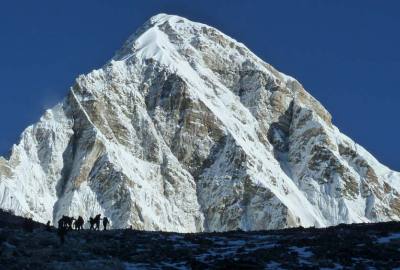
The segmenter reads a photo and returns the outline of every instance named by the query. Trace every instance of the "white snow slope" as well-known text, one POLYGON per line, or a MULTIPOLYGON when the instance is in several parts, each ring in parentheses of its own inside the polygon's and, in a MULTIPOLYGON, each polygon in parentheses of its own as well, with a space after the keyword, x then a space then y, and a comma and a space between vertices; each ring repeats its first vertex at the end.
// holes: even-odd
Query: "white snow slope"
POLYGON ((110 217, 114 229, 132 225, 136 229, 185 232, 271 229, 298 226, 326 226, 342 223, 400 220, 400 174, 382 165, 364 149, 342 134, 331 122, 331 115, 296 80, 279 72, 256 56, 243 45, 211 27, 176 16, 160 14, 153 17, 129 39, 108 64, 102 68, 80 76, 64 101, 46 112, 39 122, 25 130, 18 145, 14 146, 9 159, 0 158, 0 207, 42 222, 58 220, 64 214, 87 218, 99 213, 110 217))

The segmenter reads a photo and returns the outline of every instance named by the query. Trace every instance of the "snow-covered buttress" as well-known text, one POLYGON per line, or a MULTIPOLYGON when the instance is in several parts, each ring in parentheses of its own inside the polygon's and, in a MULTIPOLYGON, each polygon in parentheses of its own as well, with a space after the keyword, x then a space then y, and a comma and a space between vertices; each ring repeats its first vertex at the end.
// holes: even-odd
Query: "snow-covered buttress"
POLYGON ((124 228, 132 225, 135 229, 185 232, 272 229, 299 226, 327 226, 342 223, 400 220, 400 174, 382 165, 363 148, 344 135, 332 124, 329 112, 294 79, 279 72, 256 56, 242 44, 211 27, 176 16, 160 14, 153 17, 134 34, 105 66, 86 75, 79 76, 64 100, 53 108, 46 111, 40 121, 24 130, 18 145, 14 145, 9 159, 0 158, 0 208, 13 210, 17 215, 28 216, 42 222, 58 220, 62 215, 82 216, 86 219, 99 213, 109 217, 114 228, 124 228))

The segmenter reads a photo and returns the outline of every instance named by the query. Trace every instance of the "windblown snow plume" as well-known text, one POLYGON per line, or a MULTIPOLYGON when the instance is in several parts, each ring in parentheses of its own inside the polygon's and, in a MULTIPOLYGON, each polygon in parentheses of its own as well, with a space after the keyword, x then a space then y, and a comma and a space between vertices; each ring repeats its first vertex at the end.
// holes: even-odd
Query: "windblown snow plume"
POLYGON ((110 217, 113 228, 123 228, 131 225, 136 229, 185 232, 271 229, 298 226, 326 226, 342 223, 400 220, 400 174, 382 165, 365 150, 343 134, 332 124, 329 112, 294 79, 279 72, 261 60, 242 44, 207 25, 193 22, 181 17, 161 14, 153 17, 133 35, 104 67, 78 78, 63 101, 45 113, 38 123, 25 129, 18 145, 14 145, 10 159, 0 158, 0 208, 13 210, 17 215, 29 216, 38 221, 57 220, 64 214, 87 218, 99 213, 110 217))

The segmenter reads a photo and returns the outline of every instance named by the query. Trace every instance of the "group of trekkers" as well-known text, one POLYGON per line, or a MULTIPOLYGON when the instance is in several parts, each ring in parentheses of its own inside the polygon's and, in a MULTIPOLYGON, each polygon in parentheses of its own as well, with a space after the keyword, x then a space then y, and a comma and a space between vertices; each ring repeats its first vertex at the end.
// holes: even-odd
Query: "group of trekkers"
MULTIPOLYGON (((58 226, 59 230, 61 228, 67 230, 78 230, 78 231, 83 229, 84 221, 82 217, 80 216, 76 219, 73 217, 66 216, 64 215, 58 222, 58 226)), ((90 230, 100 230, 100 221, 103 220, 103 226, 104 230, 107 230, 107 227, 109 223, 109 221, 107 217, 101 218, 101 214, 99 214, 94 217, 95 218, 89 217, 90 230)), ((49 221, 48 224, 50 224, 49 221)))
MULTIPOLYGON (((57 232, 60 238, 61 243, 63 244, 64 242, 64 238, 67 231, 76 230, 78 231, 83 230, 84 220, 80 215, 76 220, 74 217, 64 216, 58 220, 58 228, 57 232)), ((100 230, 100 223, 102 219, 103 221, 103 226, 104 230, 107 230, 107 226, 109 225, 109 221, 107 217, 101 218, 101 214, 97 214, 94 218, 91 217, 89 218, 90 230, 100 230)), ((47 230, 51 231, 50 221, 48 221, 46 225, 47 230)))

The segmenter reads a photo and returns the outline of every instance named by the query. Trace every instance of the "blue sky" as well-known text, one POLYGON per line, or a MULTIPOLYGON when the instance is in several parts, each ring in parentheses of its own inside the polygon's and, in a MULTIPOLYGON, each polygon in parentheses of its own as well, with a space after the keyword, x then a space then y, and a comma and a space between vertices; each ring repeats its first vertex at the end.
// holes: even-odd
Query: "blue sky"
POLYGON ((234 38, 244 43, 260 57, 280 70, 298 79, 312 95, 318 99, 332 113, 334 123, 345 133, 371 152, 383 163, 396 170, 400 170, 400 123, 399 119, 400 83, 400 15, 400 1, 341 1, 294 0, 268 1, 166 1, 132 1, 90 0, 48 1, 15 0, 0 2, 0 83, 0 153, 6 153, 13 143, 17 142, 20 134, 24 128, 38 120, 45 109, 54 105, 64 97, 76 76, 102 66, 122 44, 124 40, 151 16, 161 12, 179 15, 214 26, 234 38))

